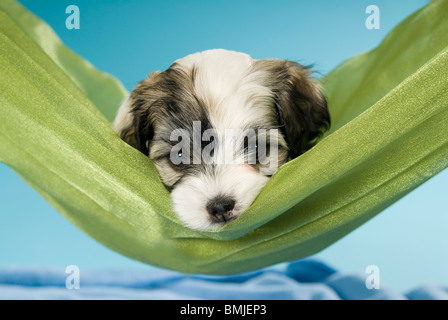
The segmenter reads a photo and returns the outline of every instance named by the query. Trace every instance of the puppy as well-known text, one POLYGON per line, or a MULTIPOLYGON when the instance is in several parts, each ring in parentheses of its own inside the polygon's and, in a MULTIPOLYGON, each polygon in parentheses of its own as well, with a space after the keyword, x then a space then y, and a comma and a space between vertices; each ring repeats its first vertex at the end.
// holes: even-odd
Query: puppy
POLYGON ((311 77, 311 69, 294 62, 277 59, 256 60, 243 53, 218 49, 192 54, 176 61, 165 71, 151 73, 147 79, 140 82, 121 106, 114 122, 114 128, 123 140, 143 153, 153 160, 164 184, 171 194, 174 210, 187 227, 200 230, 213 230, 236 218, 249 207, 269 178, 282 164, 297 157, 315 145, 318 139, 330 125, 330 117, 325 99, 318 84, 311 77))

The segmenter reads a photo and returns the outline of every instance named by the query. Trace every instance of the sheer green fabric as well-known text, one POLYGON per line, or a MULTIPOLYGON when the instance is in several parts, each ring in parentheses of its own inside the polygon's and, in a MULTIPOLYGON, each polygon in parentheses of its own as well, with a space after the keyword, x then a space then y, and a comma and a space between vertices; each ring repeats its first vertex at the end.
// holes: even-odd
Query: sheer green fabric
POLYGON ((110 248, 132 258, 154 265, 186 272, 216 274, 228 274, 246 271, 311 255, 330 245, 448 166, 448 21, 444 15, 448 10, 448 1, 434 1, 408 18, 391 32, 378 48, 348 60, 325 77, 323 82, 332 118, 332 128, 320 143, 303 155, 281 167, 263 189, 251 207, 235 221, 216 231, 201 232, 188 229, 179 222, 172 210, 169 194, 163 186, 152 162, 136 150, 121 141, 111 128, 110 121, 125 93, 121 85, 111 77, 97 71, 62 45, 50 28, 14 1, 8 0, 0 3, 0 160, 12 168, 69 220, 89 235, 110 248))

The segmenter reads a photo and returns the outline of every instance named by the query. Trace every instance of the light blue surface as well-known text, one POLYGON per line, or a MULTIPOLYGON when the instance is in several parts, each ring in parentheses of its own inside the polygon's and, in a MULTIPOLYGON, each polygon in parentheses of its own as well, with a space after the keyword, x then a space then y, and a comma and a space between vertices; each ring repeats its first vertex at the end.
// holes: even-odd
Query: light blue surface
MULTIPOLYGON (((273 57, 291 59, 305 64, 314 63, 315 69, 324 74, 352 55, 374 48, 388 32, 404 18, 428 2, 423 0, 375 1, 381 11, 381 30, 367 30, 364 24, 366 17, 365 8, 374 2, 360 0, 330 1, 121 1, 114 0, 108 2, 85 0, 76 1, 81 13, 81 30, 69 30, 65 29, 65 8, 75 1, 55 0, 42 2, 22 0, 23 4, 50 24, 68 46, 99 68, 112 74, 121 80, 128 90, 153 70, 167 68, 174 60, 193 52, 213 48, 224 48, 246 52, 256 58, 273 57)), ((367 265, 376 265, 381 269, 381 280, 399 293, 428 283, 448 284, 448 218, 447 214, 448 182, 448 171, 446 170, 343 239, 316 256, 344 273, 364 274, 367 265)), ((146 269, 153 268, 120 256, 95 242, 69 223, 5 165, 0 164, 0 267, 9 265, 35 267, 78 265, 83 270, 107 268, 146 269)))
POLYGON ((303 260, 288 264, 281 270, 271 268, 235 276, 223 277, 186 276, 178 273, 161 270, 154 272, 142 271, 130 273, 125 270, 104 270, 79 273, 78 281, 73 281, 73 276, 63 268, 13 268, 0 268, 0 299, 138 299, 184 299, 193 300, 197 299, 218 300, 284 300, 298 299, 315 300, 379 300, 435 300, 448 299, 448 286, 434 285, 420 286, 405 292, 399 292, 381 283, 375 288, 367 288, 365 275, 359 274, 344 274, 323 263, 313 260, 303 260))

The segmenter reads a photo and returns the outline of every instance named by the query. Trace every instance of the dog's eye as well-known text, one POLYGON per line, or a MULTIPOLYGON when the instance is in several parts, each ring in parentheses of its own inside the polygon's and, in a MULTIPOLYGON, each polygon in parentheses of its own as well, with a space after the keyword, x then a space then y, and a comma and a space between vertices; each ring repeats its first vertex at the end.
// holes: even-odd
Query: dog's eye
POLYGON ((182 152, 180 149, 177 154, 178 157, 181 158, 182 158, 182 152))
POLYGON ((244 150, 246 154, 247 153, 256 152, 258 149, 258 143, 257 143, 247 146, 246 145, 244 150))

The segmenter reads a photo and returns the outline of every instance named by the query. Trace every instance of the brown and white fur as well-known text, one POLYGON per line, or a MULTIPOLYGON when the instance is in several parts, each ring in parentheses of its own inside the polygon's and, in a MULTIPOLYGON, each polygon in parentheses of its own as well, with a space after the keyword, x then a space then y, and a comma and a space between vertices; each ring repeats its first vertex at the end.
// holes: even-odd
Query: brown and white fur
POLYGON ((292 61, 277 59, 256 60, 243 53, 217 49, 192 54, 176 61, 165 71, 151 73, 147 79, 140 82, 120 107, 114 123, 114 129, 124 141, 136 148, 153 160, 166 187, 170 190, 174 209, 181 221, 190 228, 202 230, 215 229, 234 219, 250 206, 271 175, 283 164, 310 149, 331 123, 325 99, 317 82, 312 79, 310 69, 292 61), (244 137, 225 134, 229 130, 253 129, 256 133, 256 139, 276 141, 276 152, 269 153, 269 144, 265 149, 269 161, 247 161, 250 153, 257 149, 258 145, 250 147, 244 137), (222 160, 229 153, 240 162, 199 161, 182 161, 202 158, 200 151, 206 149, 209 139, 205 142, 203 133, 208 130, 213 132, 214 147, 209 157, 222 160), (173 132, 180 129, 191 137, 198 136, 200 140, 199 152, 178 139, 173 140, 173 132), (194 132, 193 123, 200 124, 200 133, 194 132), (181 162, 176 164, 173 160, 177 155, 181 162))

